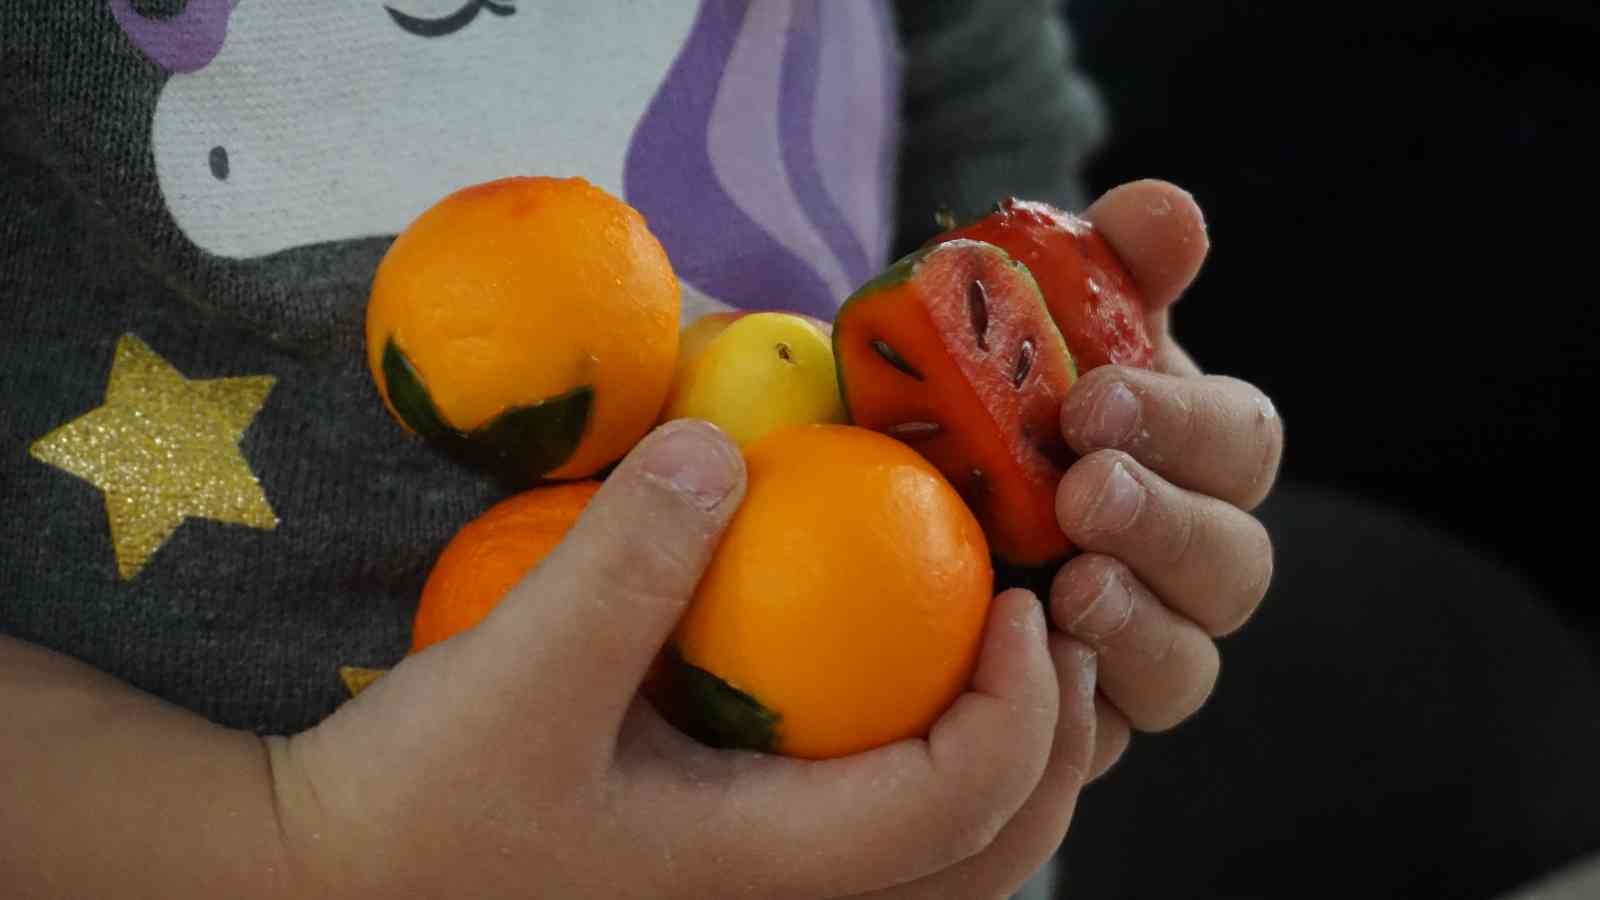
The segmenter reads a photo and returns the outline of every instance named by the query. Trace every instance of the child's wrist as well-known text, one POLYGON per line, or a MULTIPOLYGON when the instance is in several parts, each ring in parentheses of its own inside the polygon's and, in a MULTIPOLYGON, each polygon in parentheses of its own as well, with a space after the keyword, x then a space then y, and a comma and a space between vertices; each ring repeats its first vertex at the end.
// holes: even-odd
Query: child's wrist
POLYGON ((347 888, 358 882, 352 863, 359 855, 350 845, 353 834, 330 819, 317 791, 316 784, 299 753, 303 745, 301 737, 266 736, 262 738, 271 774, 273 799, 286 882, 291 885, 291 896, 345 896, 347 888))

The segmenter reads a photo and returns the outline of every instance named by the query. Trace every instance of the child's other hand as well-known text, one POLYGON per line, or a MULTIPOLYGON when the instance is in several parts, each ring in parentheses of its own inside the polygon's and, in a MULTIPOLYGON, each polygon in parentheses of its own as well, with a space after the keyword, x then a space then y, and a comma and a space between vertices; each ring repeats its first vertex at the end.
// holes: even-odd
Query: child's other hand
POLYGON ((317 728, 271 747, 283 835, 304 878, 319 896, 606 897, 838 897, 897 885, 893 897, 1000 896, 1022 882, 1056 847, 1088 767, 1094 744, 1094 669, 1091 653, 1065 635, 1048 633, 1040 602, 1025 591, 1009 592, 996 600, 974 682, 924 740, 911 740, 843 759, 815 762, 706 749, 667 726, 635 692, 683 610, 720 535, 744 494, 744 468, 736 448, 704 423, 680 422, 656 431, 612 474, 566 541, 507 597, 481 626, 408 659, 317 728))
POLYGON ((1147 321, 1156 348, 1155 371, 1104 365, 1076 383, 1063 407, 1062 424, 1068 443, 1083 457, 1068 470, 1058 489, 1057 514, 1064 531, 1083 551, 1055 577, 1050 604, 1054 624, 1098 650, 1098 743, 1093 773, 1099 775, 1121 755, 1132 729, 1157 732, 1174 726, 1202 706, 1216 681, 1220 658, 1213 639, 1239 629, 1263 599, 1272 574, 1272 544, 1264 527, 1250 513, 1271 490, 1279 467, 1284 431, 1273 406, 1260 390, 1237 379, 1203 374, 1171 335, 1168 309, 1197 275, 1209 247, 1201 212, 1189 194, 1163 182, 1143 181, 1113 189, 1085 213, 1121 257, 1145 294, 1147 321))

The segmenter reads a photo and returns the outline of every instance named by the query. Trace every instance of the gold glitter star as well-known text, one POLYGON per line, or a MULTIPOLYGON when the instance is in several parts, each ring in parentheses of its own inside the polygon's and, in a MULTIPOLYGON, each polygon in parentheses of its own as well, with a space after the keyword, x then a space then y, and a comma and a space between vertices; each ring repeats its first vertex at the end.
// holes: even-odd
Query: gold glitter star
POLYGON ((350 666, 341 666, 338 672, 351 698, 355 697, 388 672, 388 669, 350 666))
POLYGON ((104 494, 119 576, 131 580, 186 518, 197 517, 272 530, 278 521, 238 444, 276 382, 270 375, 190 381, 131 333, 119 338, 103 405, 38 439, 31 448, 32 457, 91 482, 104 494))

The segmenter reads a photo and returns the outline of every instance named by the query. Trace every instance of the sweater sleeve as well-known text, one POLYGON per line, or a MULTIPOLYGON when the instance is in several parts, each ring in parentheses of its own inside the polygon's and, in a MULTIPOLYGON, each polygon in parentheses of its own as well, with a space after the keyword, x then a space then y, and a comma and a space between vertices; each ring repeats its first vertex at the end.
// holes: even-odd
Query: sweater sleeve
POLYGON ((965 219, 979 214, 1009 194, 1076 209, 1087 203, 1082 171, 1089 157, 1102 144, 1106 131, 1106 112, 1097 90, 1075 64, 1073 43, 1058 0, 896 0, 896 13, 904 52, 903 135, 899 159, 896 254, 907 252, 935 233, 935 213, 942 207, 965 219))

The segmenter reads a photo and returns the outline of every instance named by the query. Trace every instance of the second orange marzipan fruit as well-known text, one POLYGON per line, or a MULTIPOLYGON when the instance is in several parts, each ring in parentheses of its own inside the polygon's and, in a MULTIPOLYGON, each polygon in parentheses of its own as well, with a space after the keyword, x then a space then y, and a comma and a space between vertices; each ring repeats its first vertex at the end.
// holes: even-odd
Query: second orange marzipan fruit
POLYGON ((581 481, 529 489, 499 502, 460 529, 439 555, 424 586, 414 621, 410 652, 415 653, 478 624, 528 572, 540 563, 563 539, 601 486, 599 481, 581 481))
POLYGON ((704 743, 810 758, 838 757, 924 734, 971 680, 992 598, 993 571, 985 537, 975 517, 939 471, 909 447, 884 435, 848 425, 795 425, 773 432, 743 448, 748 468, 748 489, 667 649, 650 694, 667 719, 704 743))

